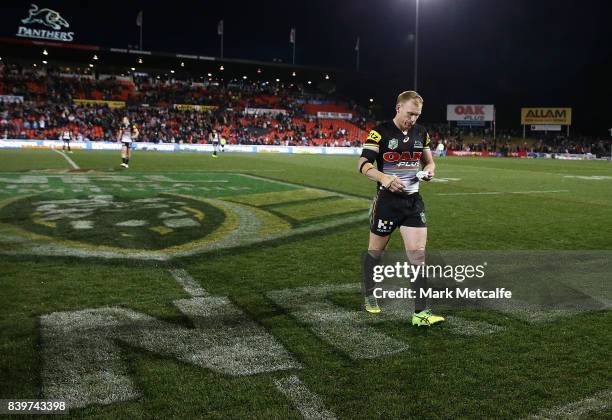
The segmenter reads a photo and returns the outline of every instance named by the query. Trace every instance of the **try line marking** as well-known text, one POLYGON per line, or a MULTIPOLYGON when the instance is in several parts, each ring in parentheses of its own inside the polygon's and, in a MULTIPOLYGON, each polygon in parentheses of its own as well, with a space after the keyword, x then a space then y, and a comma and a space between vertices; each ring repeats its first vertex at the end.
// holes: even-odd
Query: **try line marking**
POLYGON ((470 192, 448 193, 439 193, 435 195, 449 196, 464 195, 490 195, 513 194, 529 194, 552 193, 558 193, 569 192, 569 190, 545 190, 541 191, 520 191, 498 192, 470 192))
POLYGON ((72 167, 74 169, 80 169, 78 165, 69 157, 63 152, 55 149, 53 149, 53 151, 63 156, 72 167))

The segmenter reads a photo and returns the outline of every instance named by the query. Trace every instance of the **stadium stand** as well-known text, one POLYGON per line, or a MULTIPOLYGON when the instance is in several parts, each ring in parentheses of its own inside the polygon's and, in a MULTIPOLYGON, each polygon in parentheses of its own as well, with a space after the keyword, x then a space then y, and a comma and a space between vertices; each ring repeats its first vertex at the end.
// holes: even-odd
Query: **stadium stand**
MULTIPOLYGON (((86 68, 64 67, 36 67, 2 61, 0 65, 0 97, 8 95, 24 99, 20 101, 0 102, 0 139, 57 139, 63 130, 69 129, 76 139, 93 141, 114 140, 114 133, 122 117, 127 115, 140 128, 140 142, 205 143, 214 128, 231 144, 237 144, 359 147, 375 123, 370 110, 320 91, 306 89, 303 85, 233 79, 227 80, 208 78, 172 77, 134 72, 130 74, 107 71, 93 72, 86 68), (106 104, 100 101, 119 101, 121 105, 106 104), (322 118, 329 115, 336 118, 322 118)), ((442 141, 447 151, 482 152, 497 152, 504 156, 525 155, 529 153, 572 153, 605 156, 610 155, 610 145, 606 140, 566 136, 548 133, 536 138, 522 139, 518 130, 498 130, 495 141, 489 128, 450 126, 446 124, 427 124, 434 148, 442 141)))
POLYGON ((300 145, 356 146, 365 139, 369 126, 350 105, 333 102, 332 98, 313 93, 308 93, 296 86, 272 85, 267 82, 254 82, 246 83, 235 80, 226 82, 165 79, 142 76, 80 74, 69 69, 51 68, 44 70, 2 64, 1 69, 0 95, 23 96, 23 102, 0 103, 0 134, 3 138, 32 139, 57 138, 60 131, 67 129, 73 132, 76 138, 94 141, 114 139, 113 131, 125 114, 140 127, 142 141, 161 142, 204 143, 212 129, 220 131, 231 144, 277 144, 300 145), (328 112, 352 113, 354 121, 317 118, 316 113, 322 109, 328 112), (74 100, 119 101, 125 104, 116 108, 100 103, 79 104, 74 100), (201 111, 185 105, 210 107, 201 111))

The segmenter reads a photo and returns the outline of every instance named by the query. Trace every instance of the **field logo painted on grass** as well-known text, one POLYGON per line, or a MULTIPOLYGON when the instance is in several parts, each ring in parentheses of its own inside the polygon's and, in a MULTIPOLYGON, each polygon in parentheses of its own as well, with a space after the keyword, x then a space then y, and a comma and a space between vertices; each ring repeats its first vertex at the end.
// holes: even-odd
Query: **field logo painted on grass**
MULTIPOLYGON (((338 294, 360 294, 360 284, 348 284, 312 286, 268 291, 266 296, 289 313, 301 323, 305 324, 313 333, 354 360, 373 359, 404 352, 410 351, 410 345, 404 341, 393 338, 376 329, 374 325, 390 321, 408 322, 409 316, 414 310, 414 302, 410 300, 397 301, 387 304, 381 314, 373 316, 362 310, 351 310, 335 303, 332 298, 338 294)), ((503 327, 480 321, 475 321, 449 316, 445 327, 450 333, 465 336, 476 336, 494 334, 506 330, 503 327)))
POLYGON ((146 314, 123 308, 112 307, 53 313, 41 317, 41 334, 43 362, 42 382, 44 397, 62 399, 72 408, 84 407, 94 404, 108 404, 135 399, 142 395, 129 373, 127 362, 122 357, 120 343, 126 344, 135 348, 211 370, 220 374, 236 377, 290 369, 301 369, 301 365, 271 334, 251 320, 225 297, 206 294, 176 301, 174 305, 192 322, 195 328, 190 328, 159 320, 146 314))
POLYGON ((144 247, 156 250, 162 246, 177 245, 198 239, 222 224, 224 215, 222 211, 204 202, 186 197, 178 197, 167 196, 136 199, 117 197, 110 195, 93 195, 86 198, 52 200, 35 197, 15 202, 5 207, 2 211, 23 216, 14 221, 13 225, 36 234, 44 235, 61 240, 76 241, 93 246, 103 245, 129 249, 144 247), (208 227, 204 224, 205 216, 213 220, 208 227))
MULTIPOLYGON (((142 395, 129 372, 128 366, 122 355, 121 344, 181 361, 224 375, 235 377, 303 368, 302 364, 277 340, 226 297, 209 294, 185 269, 171 269, 170 274, 190 297, 173 301, 173 305, 190 321, 189 327, 177 322, 167 322, 127 308, 113 307, 93 308, 68 312, 55 312, 40 317, 43 366, 42 378, 44 398, 67 400, 70 407, 83 407, 95 404, 107 404, 135 399, 142 395)), ((374 359, 412 351, 412 345, 404 338, 395 338, 375 327, 390 321, 409 324, 410 315, 414 310, 414 300, 382 300, 383 312, 375 317, 355 307, 336 303, 359 294, 359 283, 309 286, 268 291, 265 296, 318 337, 353 360, 374 359)), ((308 389, 296 375, 274 380, 278 390, 286 396, 305 418, 335 418, 334 414, 326 409, 321 398, 308 389)), ((534 325, 577 314, 576 310, 553 310, 516 299, 512 302, 488 299, 486 307, 534 325)), ((467 336, 486 336, 507 331, 509 327, 449 315, 440 329, 454 335, 467 336)), ((571 409, 590 410, 600 409, 590 402, 571 409)), ((581 289, 577 295, 588 293, 597 295, 598 287, 581 289)), ((590 304, 583 309, 601 307, 590 304)), ((482 303, 475 298, 474 305, 482 303)), ((391 287, 401 287, 401 282, 391 287)))
POLYGON ((175 176, 157 175, 101 175, 83 174, 0 176, 0 253, 13 254, 166 260, 226 248, 249 245, 269 240, 322 230, 367 218, 368 200, 312 188, 240 174, 183 174, 175 176))

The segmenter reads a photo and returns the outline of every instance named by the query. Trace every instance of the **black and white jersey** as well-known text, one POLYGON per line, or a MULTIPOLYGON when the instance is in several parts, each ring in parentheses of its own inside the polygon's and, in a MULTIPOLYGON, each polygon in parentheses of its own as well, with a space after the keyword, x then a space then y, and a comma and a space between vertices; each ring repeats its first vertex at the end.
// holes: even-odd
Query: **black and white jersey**
POLYGON ((126 125, 122 125, 120 129, 120 141, 124 143, 131 143, 133 140, 133 136, 134 126, 133 124, 130 124, 126 125))
POLYGON ((419 191, 419 180, 416 175, 420 168, 420 163, 423 152, 430 149, 430 138, 425 128, 419 125, 415 125, 406 132, 402 132, 393 121, 388 121, 377 126, 371 130, 364 145, 361 156, 376 164, 377 169, 383 173, 397 176, 405 186, 404 193, 414 193, 419 191))

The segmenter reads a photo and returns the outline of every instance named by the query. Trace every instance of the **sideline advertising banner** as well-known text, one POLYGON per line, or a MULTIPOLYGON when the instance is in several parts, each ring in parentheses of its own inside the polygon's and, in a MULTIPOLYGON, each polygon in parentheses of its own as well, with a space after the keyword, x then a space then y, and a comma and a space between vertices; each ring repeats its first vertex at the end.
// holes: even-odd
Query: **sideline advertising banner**
POLYGON ((181 110, 190 110, 203 112, 216 110, 218 108, 217 106, 207 105, 184 104, 183 104, 175 104, 172 106, 176 109, 181 110))
POLYGON ((571 125, 572 121, 572 108, 553 108, 542 107, 538 108, 521 108, 521 125, 571 125))
POLYGON ((74 99, 73 102, 78 105, 106 105, 110 108, 122 108, 126 106, 126 103, 122 101, 94 100, 96 99, 74 99))
POLYGON ((327 119, 344 119, 348 120, 352 119, 352 113, 327 112, 324 112, 320 111, 316 113, 318 118, 327 119))
POLYGON ((24 97, 22 96, 8 95, 0 95, 0 103, 23 103, 24 101, 24 97))
MULTIPOLYGON (((357 156, 361 154, 361 148, 357 147, 325 147, 285 146, 263 145, 241 145, 229 144, 225 146, 225 152, 244 153, 268 153, 291 154, 303 154, 350 155, 357 156)), ((213 153, 213 144, 190 144, 134 142, 131 149, 142 151, 153 151, 176 152, 184 151, 213 153)), ((33 140, 7 139, 5 140, 0 140, 0 149, 4 148, 45 149, 61 149, 64 142, 57 140, 33 140)), ((89 141, 81 142, 71 142, 71 147, 75 149, 90 150, 121 150, 121 144, 117 142, 96 141, 92 142, 89 141)))
POLYGON ((449 104, 447 107, 447 121, 480 121, 482 122, 487 121, 494 121, 495 117, 495 112, 494 105, 481 105, 459 104, 449 104))

